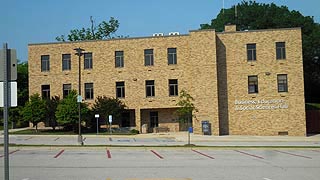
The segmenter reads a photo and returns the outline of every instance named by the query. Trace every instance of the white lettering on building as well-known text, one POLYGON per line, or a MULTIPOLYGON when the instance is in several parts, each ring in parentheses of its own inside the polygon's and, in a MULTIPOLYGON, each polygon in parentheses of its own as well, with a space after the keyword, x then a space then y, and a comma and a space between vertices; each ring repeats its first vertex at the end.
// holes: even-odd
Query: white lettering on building
POLYGON ((283 109, 287 109, 288 107, 288 105, 285 100, 278 99, 274 99, 268 100, 263 99, 261 100, 235 100, 235 110, 237 111, 256 110, 270 110, 283 109))

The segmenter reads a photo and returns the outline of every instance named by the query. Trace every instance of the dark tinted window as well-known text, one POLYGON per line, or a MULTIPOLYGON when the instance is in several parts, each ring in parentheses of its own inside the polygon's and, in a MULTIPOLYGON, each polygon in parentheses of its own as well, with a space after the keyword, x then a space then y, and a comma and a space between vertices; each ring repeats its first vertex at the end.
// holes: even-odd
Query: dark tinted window
POLYGON ((155 91, 154 80, 146 80, 146 97, 151 97, 155 96, 155 91))
POLYGON ((84 69, 92 69, 93 65, 92 62, 93 64, 92 53, 84 53, 84 69))
POLYGON ((169 79, 169 96, 178 96, 178 80, 176 79, 169 79))
POLYGON ((50 56, 48 55, 42 55, 41 58, 41 72, 49 71, 50 69, 50 56))
POLYGON ((250 61, 255 61, 256 59, 256 44, 247 44, 247 60, 250 61))
POLYGON ((121 81, 123 82, 116 82, 116 97, 119 98, 125 98, 125 82, 121 81))
POLYGON ((248 79, 248 92, 251 93, 258 93, 258 77, 256 76, 249 76, 248 79))
POLYGON ((124 52, 122 51, 115 51, 115 67, 124 67, 124 52))
POLYGON ((169 66, 171 64, 177 64, 177 53, 176 48, 169 48, 167 49, 168 57, 168 62, 169 66))
POLYGON ((62 70, 71 70, 71 55, 69 54, 63 54, 62 57, 62 70))
POLYGON ((277 60, 282 59, 286 59, 286 53, 285 42, 276 42, 276 58, 277 60))
POLYGON ((279 92, 288 92, 287 76, 286 74, 280 74, 282 75, 277 75, 278 91, 279 92))
POLYGON ((85 83, 85 99, 93 99, 94 98, 93 83, 85 83))
POLYGON ((154 64, 153 49, 146 49, 144 50, 145 62, 145 66, 153 66, 154 64))

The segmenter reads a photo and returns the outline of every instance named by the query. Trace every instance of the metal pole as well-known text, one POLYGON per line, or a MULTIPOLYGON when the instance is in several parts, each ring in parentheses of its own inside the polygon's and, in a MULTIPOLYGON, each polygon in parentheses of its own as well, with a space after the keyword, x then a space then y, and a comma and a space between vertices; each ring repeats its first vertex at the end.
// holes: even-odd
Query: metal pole
MULTIPOLYGON (((79 116, 78 123, 78 127, 79 133, 78 140, 82 146, 83 144, 81 132, 81 102, 78 102, 78 112, 79 110, 78 114, 79 112, 78 118, 79 116)), ((78 60, 79 66, 78 70, 79 78, 78 83, 79 81, 78 88, 79 96, 81 96, 81 53, 83 52, 80 52, 80 48, 79 47, 78 56, 79 57, 78 60)))
POLYGON ((99 128, 98 119, 99 118, 96 118, 97 128, 97 135, 99 133, 98 128, 99 128))
POLYGON ((5 42, 3 46, 4 56, 4 80, 4 87, 3 85, 4 91, 4 109, 3 113, 4 119, 4 180, 9 180, 9 149, 8 126, 8 113, 10 101, 9 96, 9 85, 8 80, 9 72, 8 74, 9 69, 8 67, 9 63, 8 60, 9 60, 7 44, 5 42))

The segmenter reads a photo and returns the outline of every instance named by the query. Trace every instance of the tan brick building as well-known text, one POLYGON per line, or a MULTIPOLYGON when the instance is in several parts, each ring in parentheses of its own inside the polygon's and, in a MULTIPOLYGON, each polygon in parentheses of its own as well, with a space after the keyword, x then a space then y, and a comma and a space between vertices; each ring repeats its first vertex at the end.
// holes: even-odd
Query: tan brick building
POLYGON ((194 97, 194 103, 198 110, 193 121, 194 133, 202 134, 202 121, 209 121, 212 134, 217 135, 231 134, 238 135, 274 135, 283 134, 303 136, 306 132, 303 78, 301 28, 248 31, 236 31, 234 25, 228 25, 224 33, 211 30, 190 31, 187 35, 154 36, 148 37, 76 42, 29 44, 29 94, 37 93, 47 96, 58 95, 62 97, 67 94, 70 89, 78 89, 78 57, 73 49, 80 47, 85 49, 85 55, 81 57, 81 84, 82 94, 86 103, 93 104, 95 97, 105 95, 111 97, 118 97, 126 104, 128 111, 122 119, 115 121, 122 127, 132 127, 141 131, 145 123, 151 133, 155 127, 164 127, 172 131, 179 131, 180 127, 175 112, 177 108, 178 92, 184 89, 194 97))

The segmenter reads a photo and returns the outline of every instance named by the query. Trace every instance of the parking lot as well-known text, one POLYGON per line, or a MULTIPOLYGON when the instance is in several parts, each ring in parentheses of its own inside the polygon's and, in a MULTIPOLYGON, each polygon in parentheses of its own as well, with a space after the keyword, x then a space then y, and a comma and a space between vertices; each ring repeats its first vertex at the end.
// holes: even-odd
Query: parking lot
MULTIPOLYGON (((314 180, 318 180, 320 175, 320 149, 255 149, 249 148, 243 149, 239 148, 235 149, 203 148, 161 148, 125 147, 121 148, 97 147, 18 147, 10 148, 10 174, 11 180, 83 180, 215 180, 287 180, 299 180, 303 179, 314 180)), ((3 150, 1 147, 0 154, 0 169, 3 169, 3 150)), ((0 171, 0 177, 3 178, 3 171, 0 171)))

